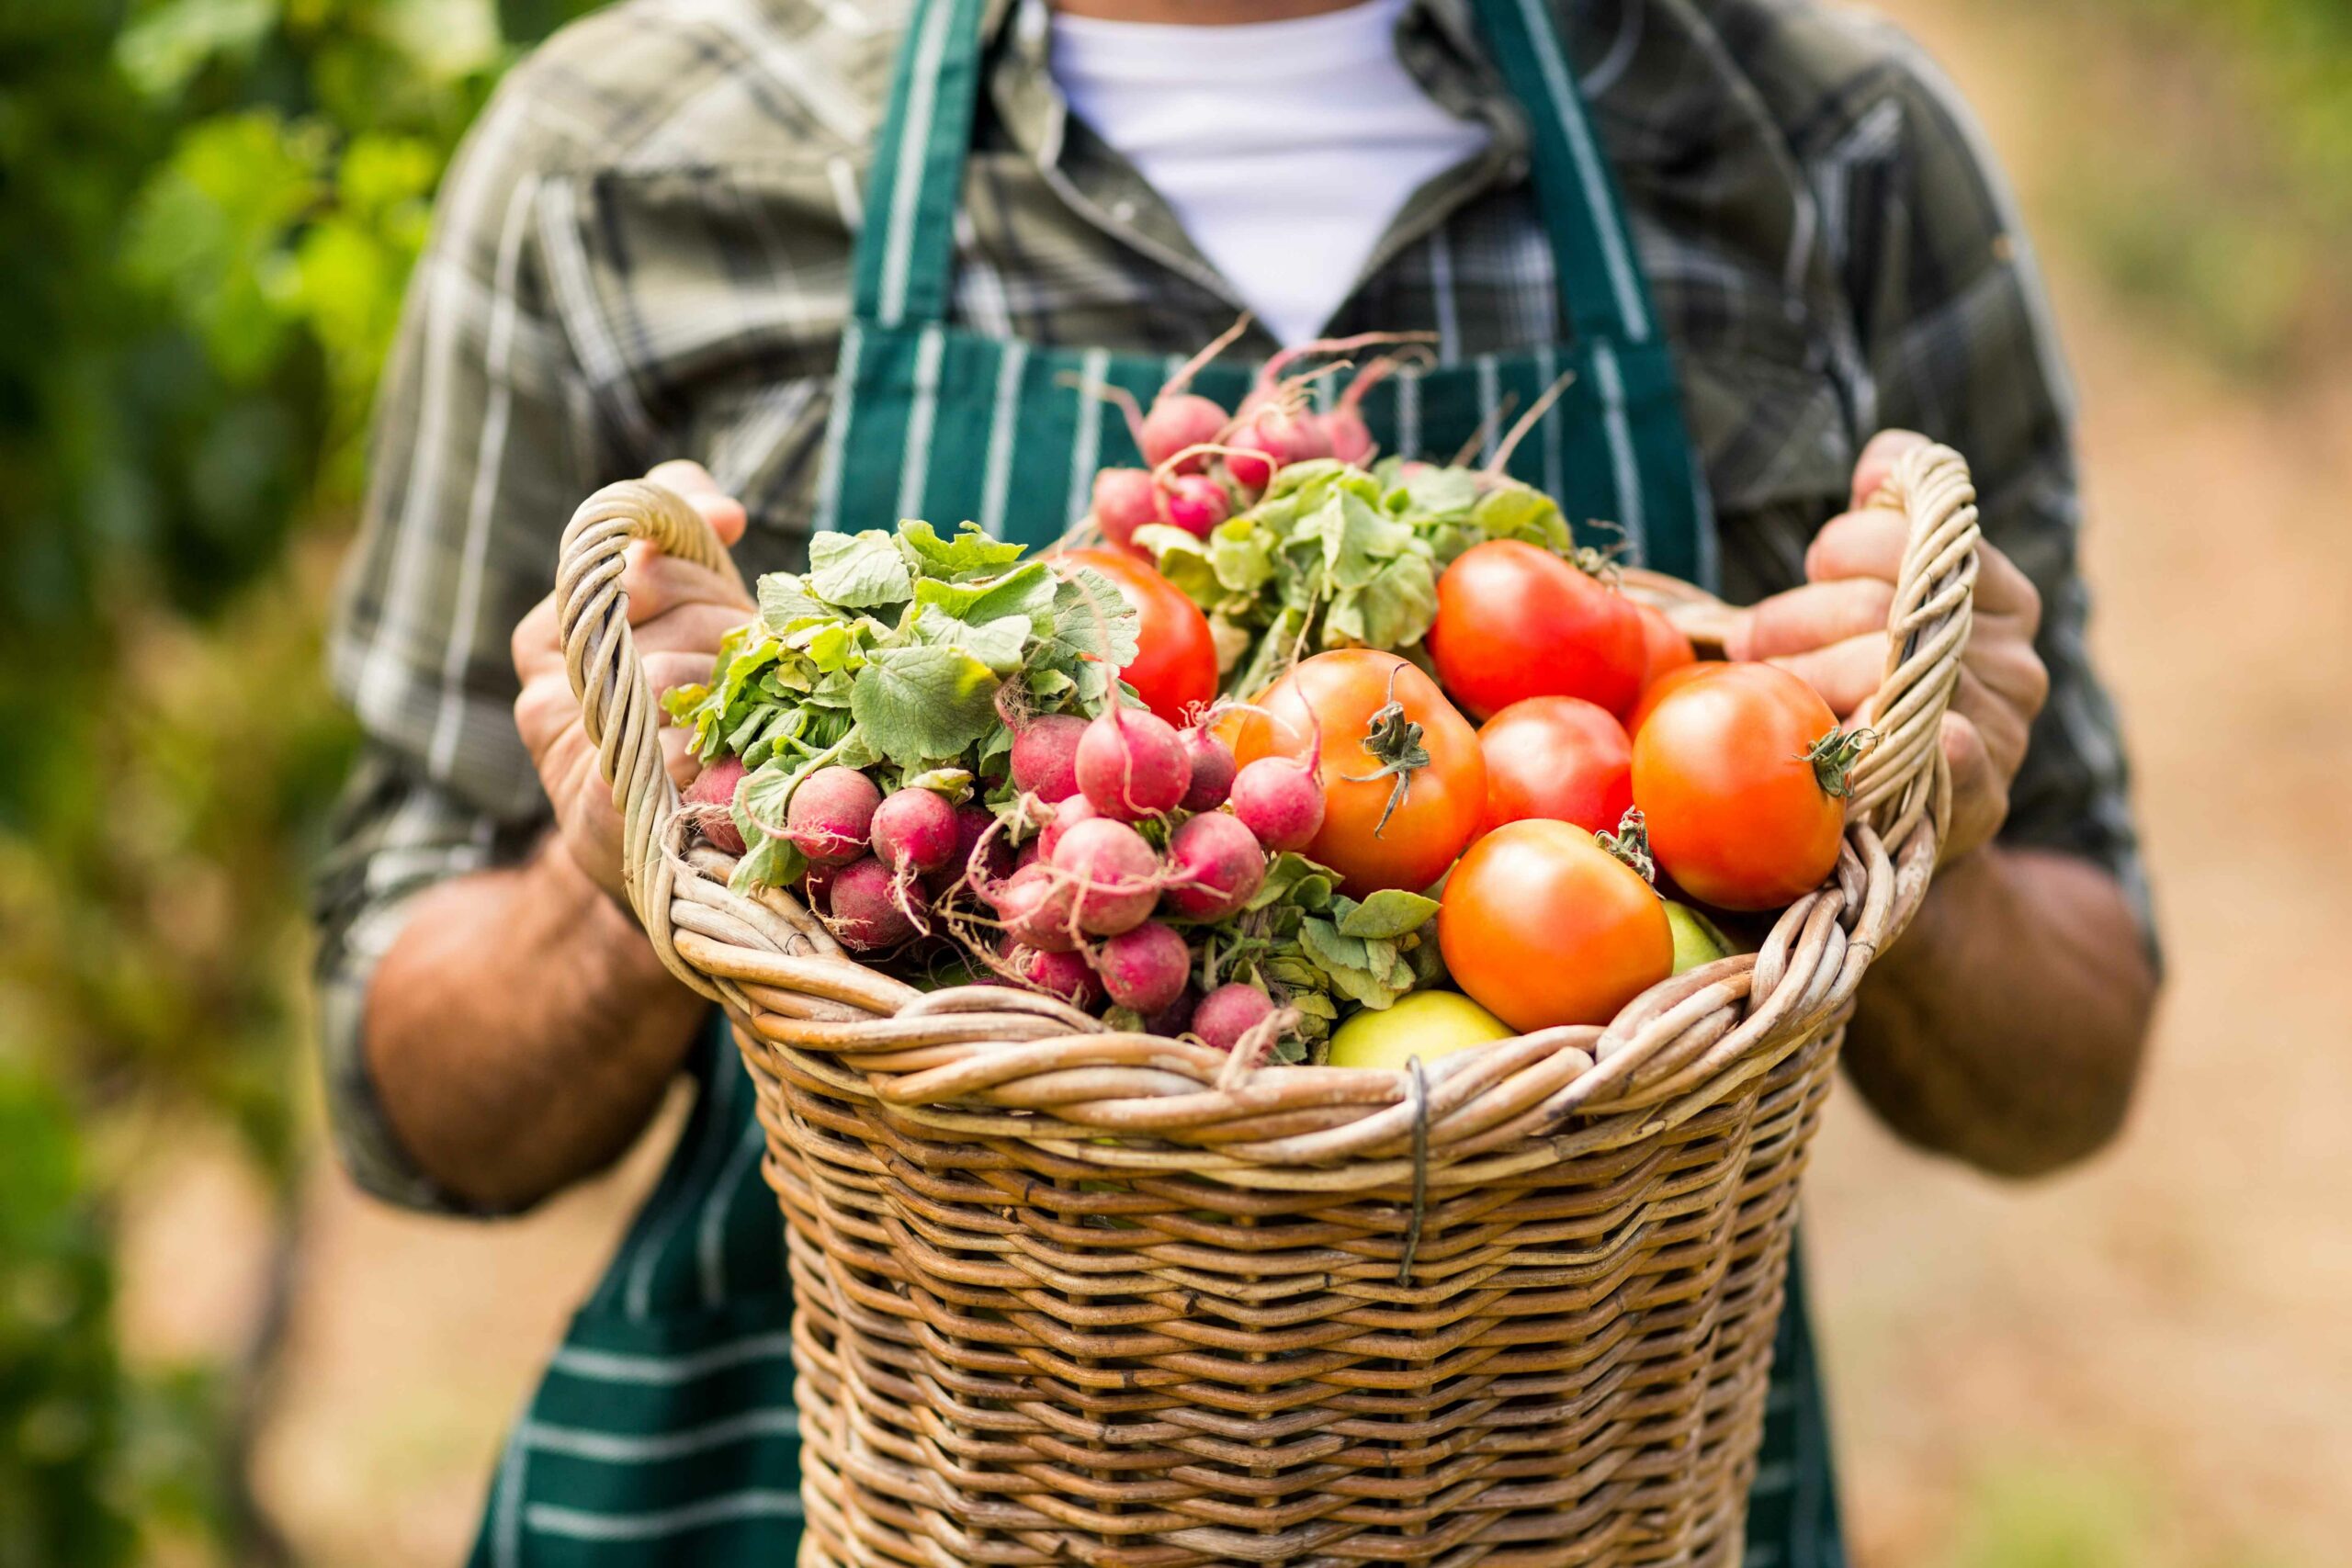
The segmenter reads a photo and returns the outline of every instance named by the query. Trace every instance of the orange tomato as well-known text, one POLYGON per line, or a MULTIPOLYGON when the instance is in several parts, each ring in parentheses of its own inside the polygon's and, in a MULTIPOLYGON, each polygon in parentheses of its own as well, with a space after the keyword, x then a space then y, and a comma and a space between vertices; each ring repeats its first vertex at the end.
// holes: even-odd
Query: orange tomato
POLYGON ((1647 657, 1643 626, 1633 602, 1614 587, 1556 555, 1525 541, 1500 539, 1478 544, 1458 557, 1438 579, 1436 615, 1425 641, 1441 682, 1466 711, 1483 719, 1521 700, 1540 694, 1584 697, 1619 716, 1630 711, 1639 694, 1647 657))
POLYGON ((1269 754, 1305 758, 1319 735, 1318 773, 1325 793, 1324 825, 1304 853, 1341 874, 1343 891, 1358 898, 1383 888, 1423 889, 1443 874, 1476 831, 1487 800, 1486 771, 1476 732, 1423 671, 1396 655, 1367 649, 1345 649, 1316 655, 1300 662, 1258 701, 1262 713, 1246 713, 1224 729, 1240 767, 1269 754))
POLYGON ((1643 687, 1644 694, 1662 677, 1673 670, 1690 666, 1697 657, 1691 642, 1657 606, 1637 600, 1632 601, 1642 623, 1645 647, 1645 660, 1643 687))
POLYGON ((1668 694, 1692 681, 1703 678, 1728 667, 1720 661, 1699 661, 1666 671, 1644 689, 1639 701, 1626 721, 1625 728, 1630 735, 1637 736, 1649 715, 1668 694))
POLYGON ((1138 613, 1137 655, 1120 673, 1154 714, 1172 724, 1184 725, 1193 710, 1216 699, 1218 671, 1213 637, 1204 614, 1154 566, 1113 550, 1082 547, 1056 553, 1048 561, 1091 568, 1108 577, 1138 613))
POLYGON ((1777 908, 1819 886, 1836 865, 1844 826, 1843 762, 1830 739, 1838 735, 1837 717, 1804 680, 1770 664, 1739 663, 1713 666, 1702 676, 1680 682, 1661 694, 1634 736, 1633 794, 1646 820, 1651 850, 1659 869, 1694 899, 1735 911, 1777 908))
POLYGON ((1508 822, 1534 818, 1566 821, 1591 830, 1615 830, 1631 803, 1631 741, 1619 721, 1597 705, 1573 697, 1548 696, 1525 699, 1502 710, 1478 730, 1478 743, 1487 769, 1487 803, 1480 831, 1489 831, 1508 822))
POLYGON ((1606 1023, 1631 999, 1672 972, 1674 937, 1663 901, 1643 877, 1599 845, 1592 833, 1560 821, 1532 819, 1510 823, 1482 838, 1463 855, 1447 880, 1437 921, 1441 949, 1453 980, 1475 1000, 1522 1032, 1558 1025, 1606 1023))

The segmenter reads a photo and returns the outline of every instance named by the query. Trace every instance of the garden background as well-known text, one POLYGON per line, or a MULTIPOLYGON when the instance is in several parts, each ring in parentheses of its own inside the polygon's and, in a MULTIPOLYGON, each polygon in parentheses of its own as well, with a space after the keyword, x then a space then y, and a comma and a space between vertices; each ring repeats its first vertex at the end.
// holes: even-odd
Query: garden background
MULTIPOLYGON (((479 1229, 390 1213, 356 1197, 323 1155, 307 1030, 303 878, 352 736, 318 674, 319 617, 360 486, 368 403, 444 160, 500 71, 582 0, 14 0, 0 8, 0 1568, 171 1563, 453 1564, 463 1552, 503 1422, 652 1169, 650 1155, 523 1223, 479 1229)), ((2352 1534, 2352 993, 2337 987, 2352 919, 2352 649, 2341 633, 2352 535, 2352 9, 2338 0, 1893 0, 1978 107, 2023 190, 2084 389, 2097 645, 2124 703, 2173 969, 2152 1076, 2123 1147, 2056 1183, 2002 1189, 1903 1150, 1839 1100, 1815 1170, 1811 1226, 1857 1559, 1873 1568, 2328 1568, 2352 1534)))

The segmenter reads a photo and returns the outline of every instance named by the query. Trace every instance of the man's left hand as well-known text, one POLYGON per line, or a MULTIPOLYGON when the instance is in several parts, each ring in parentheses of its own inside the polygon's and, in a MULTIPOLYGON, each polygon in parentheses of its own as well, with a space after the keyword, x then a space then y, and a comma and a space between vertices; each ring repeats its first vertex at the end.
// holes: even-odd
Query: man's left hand
MULTIPOLYGON (((1904 454, 1927 443, 1926 436, 1888 430, 1869 443, 1855 469, 1850 510, 1824 525, 1806 552, 1806 585, 1762 600, 1734 623, 1724 640, 1729 658, 1770 661, 1807 680, 1844 721, 1879 688, 1887 658, 1887 622, 1909 533, 1908 520, 1897 511, 1867 505, 1904 454)), ((2047 696, 2050 677, 2033 645, 2041 616, 2041 598, 2030 580, 2000 552, 1984 544, 1981 548, 1973 621, 1956 691, 1942 722, 1941 743, 1951 770, 1954 802, 1943 858, 1952 860, 1991 840, 2007 817, 2011 787, 2025 752, 2030 730, 2047 696)))

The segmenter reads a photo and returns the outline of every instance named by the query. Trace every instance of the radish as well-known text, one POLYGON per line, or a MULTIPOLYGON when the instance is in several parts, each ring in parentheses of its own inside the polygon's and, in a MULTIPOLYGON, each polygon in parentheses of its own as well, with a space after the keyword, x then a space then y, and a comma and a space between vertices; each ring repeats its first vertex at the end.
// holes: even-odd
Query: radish
POLYGON ((874 952, 899 945, 916 934, 917 923, 901 898, 891 871, 878 859, 869 856, 842 866, 832 877, 828 895, 831 929, 843 944, 859 952, 874 952))
POLYGON ((1016 789, 1035 796, 1048 806, 1057 805, 1080 790, 1075 758, 1089 721, 1075 715, 1057 714, 1035 716, 1017 728, 1010 757, 1011 778, 1016 789))
POLYGON ((1148 919, 1160 894, 1159 864, 1149 845, 1135 829, 1116 820, 1095 818, 1077 823, 1062 836, 1048 863, 1060 884, 1073 894, 1075 924, 1090 934, 1110 937, 1131 930, 1148 919))
POLYGON ((1199 990, 1189 979, 1174 1001, 1146 1019, 1143 1032, 1159 1037, 1174 1039, 1189 1029, 1199 1000, 1199 990))
POLYGON ((1195 727, 1182 731, 1179 738, 1188 761, 1188 785, 1181 803, 1184 809, 1194 812, 1212 811, 1227 798, 1236 772, 1236 760, 1230 749, 1205 727, 1195 727))
POLYGON ((1146 709, 1114 708, 1088 725, 1076 748, 1075 776, 1086 797, 1102 816, 1125 823, 1167 813, 1179 804, 1190 786, 1190 764, 1173 727, 1146 709))
POLYGON ((1214 478, 1203 473, 1179 473, 1157 494, 1157 519, 1203 539, 1231 514, 1232 505, 1230 495, 1214 478))
POLYGON ((694 818, 707 840, 715 848, 729 855, 741 855, 747 846, 728 811, 746 770, 741 758, 730 754, 719 757, 704 767, 684 794, 684 801, 692 807, 718 808, 696 811, 694 818))
POLYGON ((1008 956, 1016 972, 1032 987, 1089 1012, 1102 1006, 1106 995, 1103 983, 1083 955, 1074 951, 1050 952, 1015 946, 1008 956))
POLYGON ((1157 508, 1158 492, 1149 471, 1136 468, 1104 468, 1098 473, 1093 485, 1091 508, 1094 521, 1105 537, 1116 546, 1127 547, 1136 529, 1160 520, 1157 508))
POLYGON ((1072 795, 1055 807, 1052 818, 1034 841, 1040 854, 1050 857, 1069 829, 1082 821, 1097 818, 1101 815, 1083 794, 1072 795))
POLYGON ((1018 870, 998 888, 994 902, 1005 931, 1019 944, 1044 952, 1069 952, 1078 945, 1079 935, 1072 919, 1075 888, 1043 862, 1018 870))
POLYGON ((1012 871, 1015 874, 1030 865, 1039 863, 1044 857, 1043 839, 1041 835, 1025 843, 1014 857, 1012 863, 1012 871))
POLYGON ((816 770, 794 790, 787 809, 785 835, 812 863, 842 866, 865 853, 874 816, 881 802, 880 789, 861 772, 847 767, 831 766, 816 770))
POLYGON ((956 809, 943 795, 931 789, 916 787, 898 790, 883 800, 872 816, 870 835, 873 850, 885 865, 906 875, 936 871, 954 863, 959 831, 956 809))
POLYGON ((1263 990, 1238 980, 1219 987, 1202 998, 1195 1009, 1191 1022, 1192 1032, 1210 1047, 1230 1053, 1243 1037, 1275 1010, 1272 1000, 1263 990))
POLYGON ((1162 899, 1170 913, 1190 919, 1216 920, 1242 908, 1262 886, 1266 867, 1266 852, 1250 829, 1235 817, 1219 811, 1193 816, 1175 829, 1169 842, 1167 856, 1170 872, 1162 899))
POLYGON ((1096 968, 1112 1001, 1148 1017, 1172 1005, 1182 994, 1188 980, 1190 953, 1183 938, 1171 928, 1155 920, 1148 920, 1103 942, 1096 968))
POLYGON ((1309 766, 1288 758, 1269 755, 1242 767, 1234 779, 1229 797, 1234 815, 1269 852, 1298 851, 1309 844, 1322 827, 1325 807, 1324 795, 1317 773, 1309 766))
MULTIPOLYGON (((1227 412, 1209 398, 1194 393, 1163 391, 1141 421, 1139 443, 1145 461, 1155 469, 1189 447, 1213 443, 1230 418, 1227 412)), ((1204 455, 1183 459, 1177 467, 1180 473, 1196 473, 1206 464, 1204 455)))
POLYGON ((1253 412, 1246 412, 1233 434, 1227 437, 1224 445, 1262 457, 1227 456, 1227 473, 1246 491, 1260 491, 1267 487, 1274 471, 1292 463, 1331 455, 1328 441, 1318 421, 1295 413, 1278 399, 1269 399, 1253 412))
POLYGON ((976 891, 983 893, 1012 868, 1013 854, 1010 840, 1001 833, 991 833, 996 820, 993 813, 975 800, 955 807, 956 847, 948 862, 925 877, 925 886, 935 896, 943 894, 967 879, 976 891))

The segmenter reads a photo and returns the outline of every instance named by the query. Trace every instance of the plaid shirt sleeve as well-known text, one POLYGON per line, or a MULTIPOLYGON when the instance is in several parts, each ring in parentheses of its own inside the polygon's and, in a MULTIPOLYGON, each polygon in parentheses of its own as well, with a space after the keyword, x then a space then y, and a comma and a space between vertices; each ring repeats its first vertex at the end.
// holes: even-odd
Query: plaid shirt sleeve
POLYGON ((542 233, 560 186, 541 175, 560 149, 537 122, 526 75, 518 72, 484 114, 449 173, 426 254, 419 261, 379 410, 371 487, 329 641, 332 680, 361 720, 366 743, 315 886, 323 1079, 338 1151, 362 1188, 402 1205, 453 1210, 404 1155, 369 1084, 360 1030, 368 980, 417 893, 445 879, 520 857, 544 829, 549 808, 512 721, 517 685, 508 649, 512 626, 547 591, 557 542, 572 508, 608 474, 605 426, 559 319, 542 233))
POLYGON ((2076 560, 2082 518, 2074 448, 2073 394, 2053 333, 2043 284, 2009 192, 1967 108, 1939 72, 1905 39, 1888 46, 1892 82, 1876 128, 1865 113, 1847 133, 1863 155, 1826 163, 1832 176, 1847 182, 1836 204, 1855 216, 1844 262, 1870 400, 1859 425, 1917 429, 1969 455, 1978 491, 1984 538, 2016 562, 2039 588, 2044 610, 2037 645, 2052 684, 2015 784, 2002 841, 2072 852, 2114 873, 2131 897, 2153 944, 2154 925, 2129 797, 2126 759, 2115 710, 2092 665, 2086 639, 2088 597, 2076 560))

